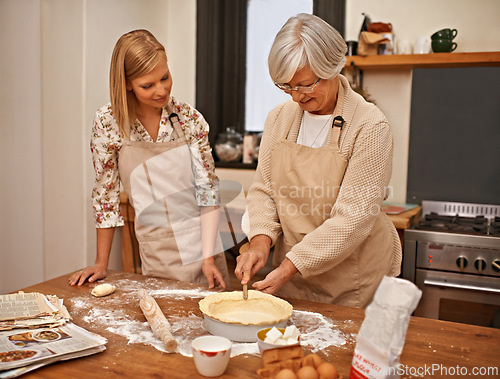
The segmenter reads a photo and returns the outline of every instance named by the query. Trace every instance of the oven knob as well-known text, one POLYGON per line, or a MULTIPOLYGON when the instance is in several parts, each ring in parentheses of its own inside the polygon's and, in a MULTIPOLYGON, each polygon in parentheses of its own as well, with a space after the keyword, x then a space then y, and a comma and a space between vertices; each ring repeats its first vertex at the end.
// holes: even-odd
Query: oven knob
POLYGON ((496 260, 492 262, 492 267, 494 271, 499 272, 500 272, 500 260, 496 260))
POLYGON ((481 273, 486 267, 486 263, 484 259, 480 258, 478 258, 474 263, 475 268, 481 273))
POLYGON ((457 257, 456 263, 457 265, 460 269, 462 271, 466 268, 468 264, 468 260, 464 257, 459 257, 458 259, 457 257))

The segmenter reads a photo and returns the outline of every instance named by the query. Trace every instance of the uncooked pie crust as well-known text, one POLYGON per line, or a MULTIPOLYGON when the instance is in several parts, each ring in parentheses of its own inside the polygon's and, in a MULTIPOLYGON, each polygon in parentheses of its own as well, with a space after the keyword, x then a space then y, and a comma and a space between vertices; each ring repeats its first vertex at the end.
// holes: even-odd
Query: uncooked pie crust
POLYGON ((272 295, 253 290, 248 290, 248 299, 244 301, 242 291, 225 292, 213 294, 206 297, 199 302, 200 310, 206 315, 221 322, 248 325, 267 325, 279 323, 289 319, 292 315, 293 307, 286 301, 272 295))

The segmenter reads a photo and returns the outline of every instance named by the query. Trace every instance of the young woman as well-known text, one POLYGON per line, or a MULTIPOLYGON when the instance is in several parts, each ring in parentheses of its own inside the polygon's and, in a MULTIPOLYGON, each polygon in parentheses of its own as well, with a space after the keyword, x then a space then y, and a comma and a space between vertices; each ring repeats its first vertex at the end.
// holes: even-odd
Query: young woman
POLYGON ((105 277, 115 228, 124 224, 120 211, 120 181, 135 210, 136 235, 139 242, 143 274, 197 283, 205 283, 211 288, 218 286, 225 288, 229 281, 226 263, 218 232, 218 207, 219 202, 218 181, 214 171, 214 164, 208 139, 208 125, 201 114, 188 104, 178 101, 171 96, 172 80, 164 48, 148 30, 135 30, 120 37, 113 51, 110 73, 110 88, 111 102, 98 110, 95 116, 91 139, 91 148, 96 179, 92 195, 97 235, 97 254, 95 265, 77 272, 70 277, 69 285, 82 285, 86 280, 92 282, 105 277))

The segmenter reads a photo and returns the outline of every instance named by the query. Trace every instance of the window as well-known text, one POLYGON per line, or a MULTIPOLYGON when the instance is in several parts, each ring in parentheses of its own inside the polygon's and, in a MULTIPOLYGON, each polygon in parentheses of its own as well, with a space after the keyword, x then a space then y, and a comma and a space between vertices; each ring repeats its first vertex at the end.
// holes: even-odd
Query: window
POLYGON ((276 34, 289 17, 294 16, 299 13, 313 13, 313 0, 249 0, 247 13, 246 64, 245 119, 245 131, 250 132, 259 132, 263 130, 265 120, 269 111, 279 104, 290 99, 290 96, 275 87, 269 75, 267 61, 268 55, 276 34))
MULTIPOLYGON (((257 0, 198 0, 197 4, 196 99, 196 107, 204 116, 210 124, 210 142, 213 147, 218 132, 223 131, 229 126, 233 126, 243 135, 245 130, 246 58, 248 4, 257 0)), ((345 0, 313 0, 313 13, 324 19, 337 29, 340 33, 344 35, 345 0)), ((285 9, 289 8, 291 3, 302 2, 297 0, 260 0, 260 2, 269 4, 286 2, 286 6, 282 6, 278 11, 282 20, 281 25, 285 22, 289 15, 284 16, 285 9)), ((267 55, 263 57, 267 63, 267 55)), ((271 37, 272 41, 277 31, 271 37)), ((266 70, 266 77, 270 78, 266 70)))

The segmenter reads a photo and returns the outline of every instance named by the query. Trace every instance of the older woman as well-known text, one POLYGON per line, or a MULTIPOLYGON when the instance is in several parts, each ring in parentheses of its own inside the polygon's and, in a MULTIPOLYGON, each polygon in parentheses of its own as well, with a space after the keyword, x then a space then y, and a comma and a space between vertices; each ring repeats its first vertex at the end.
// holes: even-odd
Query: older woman
POLYGON ((243 285, 266 264, 271 247, 274 247, 273 263, 274 269, 264 279, 253 284, 254 289, 286 297, 299 298, 363 308, 369 304, 378 285, 384 275, 396 276, 400 273, 401 247, 397 233, 392 223, 381 209, 391 174, 393 145, 390 127, 381 111, 352 90, 346 78, 339 73, 345 64, 346 43, 338 32, 320 18, 307 14, 300 14, 289 19, 276 36, 268 58, 269 72, 277 87, 291 96, 291 100, 279 105, 269 113, 265 125, 256 175, 247 197, 248 235, 250 242, 248 251, 239 257, 235 273, 243 285))

